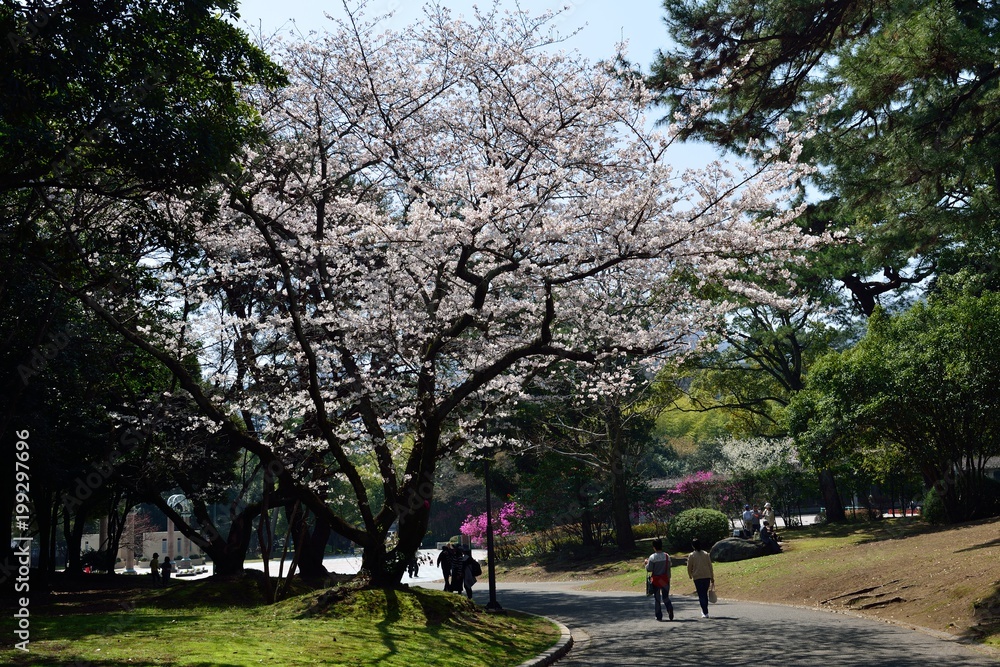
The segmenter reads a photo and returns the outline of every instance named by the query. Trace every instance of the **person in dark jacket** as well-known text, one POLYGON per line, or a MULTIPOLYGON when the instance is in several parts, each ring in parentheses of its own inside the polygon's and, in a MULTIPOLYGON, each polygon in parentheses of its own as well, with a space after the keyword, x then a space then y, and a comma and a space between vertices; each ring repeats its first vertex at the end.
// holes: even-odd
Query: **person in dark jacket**
POLYGON ((149 563, 150 569, 150 573, 152 577, 153 587, 159 587, 161 583, 160 566, 159 557, 158 553, 154 553, 149 563))
POLYGON ((475 558, 473 558, 470 547, 466 546, 463 551, 463 567, 462 584, 469 599, 473 599, 472 589, 477 581, 477 577, 482 574, 482 570, 481 566, 475 558))
POLYGON ((464 570, 466 563, 466 557, 461 547, 453 547, 451 573, 451 585, 450 590, 462 594, 464 581, 464 570))
POLYGON ((161 572, 162 586, 166 586, 169 584, 170 574, 172 572, 173 566, 169 557, 165 557, 164 561, 161 567, 161 572))
POLYGON ((444 590, 447 591, 451 590, 451 577, 452 563, 454 555, 452 545, 449 543, 443 546, 437 560, 437 565, 441 568, 444 581, 444 590))
POLYGON ((761 523, 760 538, 765 549, 768 554, 774 554, 781 553, 781 548, 776 540, 772 528, 766 520, 761 523))

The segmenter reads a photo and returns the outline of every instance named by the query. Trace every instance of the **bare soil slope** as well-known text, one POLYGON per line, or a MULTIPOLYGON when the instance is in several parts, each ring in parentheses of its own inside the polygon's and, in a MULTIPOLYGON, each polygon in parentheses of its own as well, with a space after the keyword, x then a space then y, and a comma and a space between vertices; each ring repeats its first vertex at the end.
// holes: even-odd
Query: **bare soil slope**
POLYGON ((837 610, 850 610, 874 617, 933 629, 980 640, 1000 632, 1000 520, 989 520, 946 529, 923 532, 890 528, 855 543, 823 545, 824 540, 789 540, 783 553, 774 556, 731 564, 717 584, 724 597, 748 600, 799 604, 837 610))

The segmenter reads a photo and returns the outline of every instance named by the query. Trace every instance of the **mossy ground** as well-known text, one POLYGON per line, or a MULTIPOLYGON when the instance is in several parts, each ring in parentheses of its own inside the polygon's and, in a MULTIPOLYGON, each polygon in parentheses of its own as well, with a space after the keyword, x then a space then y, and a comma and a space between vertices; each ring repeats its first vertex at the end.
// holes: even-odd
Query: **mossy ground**
POLYGON ((0 652, 0 664, 121 667, 125 665, 212 666, 233 667, 266 664, 289 666, 310 665, 478 665, 516 665, 554 645, 559 631, 546 620, 515 614, 492 615, 463 597, 434 590, 410 588, 346 590, 334 589, 305 592, 273 605, 265 605, 254 580, 239 581, 215 582, 211 580, 178 582, 167 590, 113 587, 57 592, 47 604, 32 607, 30 652, 13 651, 7 643, 0 652))

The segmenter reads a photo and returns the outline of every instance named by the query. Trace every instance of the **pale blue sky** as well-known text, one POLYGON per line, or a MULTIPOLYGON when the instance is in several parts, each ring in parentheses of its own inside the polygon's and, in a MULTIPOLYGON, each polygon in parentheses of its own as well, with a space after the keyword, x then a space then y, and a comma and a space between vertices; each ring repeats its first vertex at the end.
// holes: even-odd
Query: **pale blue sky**
MULTIPOLYGON (((532 14, 569 6, 555 22, 559 32, 567 35, 582 27, 581 32, 567 41, 566 47, 578 50, 592 61, 614 55, 614 45, 623 38, 629 40, 629 53, 632 60, 647 68, 657 48, 663 46, 667 39, 666 29, 662 21, 663 11, 660 0, 520 0, 519 7, 532 14)), ((340 0, 244 0, 239 3, 241 19, 254 28, 260 25, 267 34, 293 20, 301 32, 324 29, 329 23, 323 12, 343 17, 343 6, 340 0)), ((403 26, 422 16, 425 3, 420 0, 373 0, 366 9, 366 15, 373 16, 394 11, 393 27, 403 26)), ((485 10, 492 6, 492 0, 440 0, 440 4, 471 18, 474 4, 485 10)), ((501 0, 500 7, 515 7, 514 0, 501 0)))
MULTIPOLYGON (((516 4, 531 14, 568 7, 553 23, 560 34, 567 36, 578 31, 562 45, 568 50, 576 50, 592 61, 609 58, 614 55, 616 43, 627 39, 629 59, 647 71, 657 49, 666 46, 668 39, 661 0, 518 0, 500 0, 501 8, 514 8, 516 4)), ((242 0, 239 4, 241 19, 248 30, 269 35, 280 29, 305 33, 329 29, 331 22, 325 17, 324 12, 340 17, 345 16, 341 0, 242 0)), ((372 0, 364 12, 371 17, 394 11, 389 27, 400 28, 423 16, 424 0, 372 0)), ((670 152, 675 168, 700 167, 718 157, 718 153, 705 143, 674 145, 670 152)), ((475 4, 484 10, 492 7, 492 0, 439 0, 440 4, 449 8, 456 14, 471 18, 475 4)), ((663 111, 654 109, 647 112, 650 123, 664 115, 663 111)))

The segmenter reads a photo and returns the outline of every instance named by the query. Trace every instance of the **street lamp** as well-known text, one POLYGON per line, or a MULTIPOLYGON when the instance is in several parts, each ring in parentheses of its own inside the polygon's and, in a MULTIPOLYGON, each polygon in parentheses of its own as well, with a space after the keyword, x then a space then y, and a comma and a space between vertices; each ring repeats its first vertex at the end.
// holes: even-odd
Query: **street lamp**
POLYGON ((489 611, 500 612, 504 610, 497 600, 496 595, 495 565, 494 546, 494 538, 492 516, 490 481, 490 459, 484 459, 484 473, 486 500, 486 513, 487 551, 487 564, 489 588, 489 601, 485 608, 489 611))

